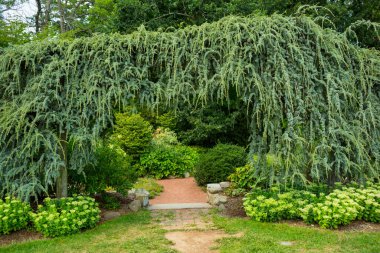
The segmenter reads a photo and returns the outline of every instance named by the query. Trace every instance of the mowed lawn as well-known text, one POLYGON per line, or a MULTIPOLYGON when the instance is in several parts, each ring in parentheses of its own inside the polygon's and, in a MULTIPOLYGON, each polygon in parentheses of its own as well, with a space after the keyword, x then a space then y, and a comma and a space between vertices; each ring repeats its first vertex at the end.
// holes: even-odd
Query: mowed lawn
POLYGON ((266 252, 271 253, 294 252, 333 253, 349 253, 353 252, 358 253, 380 253, 380 232, 364 232, 338 231, 323 229, 316 227, 308 227, 298 226, 281 223, 263 223, 237 218, 230 218, 214 217, 214 223, 219 227, 229 233, 243 232, 244 236, 238 239, 232 238, 226 238, 221 240, 221 252, 252 252, 266 252), (292 243, 292 246, 285 246, 280 244, 283 243, 292 243))
MULTIPOLYGON (((310 227, 303 227, 285 224, 261 223, 239 218, 226 218, 215 215, 214 219, 215 225, 229 233, 243 233, 243 237, 220 239, 220 252, 234 253, 239 252, 306 252, 347 252, 380 253, 380 232, 368 232, 332 231, 310 227), (292 242, 290 246, 281 245, 281 242, 292 242)), ((0 252, 36 252, 40 253, 93 252, 167 252, 177 252, 170 248, 171 242, 164 238, 165 231, 152 221, 149 211, 142 211, 137 213, 125 215, 114 220, 106 222, 91 230, 75 235, 52 239, 46 239, 21 243, 5 246, 0 246, 0 252)))

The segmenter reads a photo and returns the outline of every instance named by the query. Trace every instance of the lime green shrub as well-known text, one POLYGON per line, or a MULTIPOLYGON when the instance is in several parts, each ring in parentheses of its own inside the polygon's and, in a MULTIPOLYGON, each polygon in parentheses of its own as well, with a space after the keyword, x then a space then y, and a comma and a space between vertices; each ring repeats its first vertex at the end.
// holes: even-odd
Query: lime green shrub
POLYGON ((134 183, 133 188, 138 189, 142 188, 148 191, 150 195, 149 194, 149 198, 153 198, 159 195, 163 190, 163 186, 159 184, 158 184, 156 180, 151 178, 139 178, 135 184, 134 183))
POLYGON ((333 190, 330 194, 326 195, 322 192, 318 194, 313 193, 309 191, 290 190, 280 193, 278 189, 273 188, 264 190, 258 189, 254 189, 244 198, 244 207, 248 216, 257 221, 277 221, 285 219, 297 219, 301 218, 307 223, 317 223, 323 228, 337 228, 342 225, 346 225, 355 220, 363 220, 371 222, 380 222, 380 188, 376 185, 370 185, 365 188, 345 187, 333 190))
POLYGON ((55 237, 77 233, 82 229, 95 227, 100 218, 100 210, 97 204, 93 198, 81 196, 58 199, 54 199, 46 198, 43 205, 38 206, 38 210, 37 213, 31 213, 32 220, 37 231, 41 232, 45 237, 55 237))
POLYGON ((246 154, 244 148, 235 145, 223 144, 219 144, 204 154, 200 156, 200 160, 195 169, 194 176, 196 180, 199 185, 204 185, 208 183, 212 183, 219 182, 227 180, 229 175, 234 172, 234 168, 239 167, 245 165, 246 161, 246 154))
POLYGON ((176 145, 180 144, 174 131, 169 130, 171 129, 165 128, 157 128, 153 135, 152 144, 155 145, 176 145))
POLYGON ((157 179, 166 178, 170 176, 183 177, 185 172, 192 172, 198 160, 198 153, 190 147, 186 146, 178 145, 175 146, 171 145, 154 145, 149 152, 141 156, 140 161, 140 171, 141 175, 146 176, 151 176, 157 179))
POLYGON ((116 144, 120 146, 126 153, 136 159, 151 145, 153 129, 149 122, 144 119, 140 114, 120 113, 115 113, 115 124, 113 133, 110 138, 111 142, 116 144))
POLYGON ((380 222, 380 191, 374 187, 363 188, 343 187, 342 190, 335 190, 318 203, 304 206, 306 207, 300 209, 302 218, 308 223, 317 222, 322 228, 337 228, 341 225, 346 225, 355 220, 363 220, 373 222, 380 222))
POLYGON ((23 202, 15 198, 12 198, 8 196, 4 200, 4 201, 0 199, 0 234, 9 234, 10 232, 19 230, 24 228, 28 225, 29 219, 29 213, 31 209, 29 204, 23 202))
POLYGON ((276 193, 276 191, 271 191, 265 192, 258 190, 246 195, 244 202, 244 206, 247 216, 251 217, 253 220, 260 221, 269 221, 273 222, 285 219, 294 219, 301 218, 299 210, 301 208, 308 204, 313 203, 317 201, 317 197, 315 194, 305 191, 293 190, 288 192, 280 193, 276 193))

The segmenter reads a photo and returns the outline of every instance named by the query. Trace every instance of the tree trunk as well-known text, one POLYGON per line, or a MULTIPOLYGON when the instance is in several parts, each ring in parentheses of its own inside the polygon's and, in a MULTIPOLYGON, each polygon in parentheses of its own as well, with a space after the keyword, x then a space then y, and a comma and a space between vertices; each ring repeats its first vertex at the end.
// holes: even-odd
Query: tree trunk
POLYGON ((62 165, 59 171, 59 177, 57 178, 56 187, 56 197, 59 198, 67 197, 68 178, 67 165, 67 156, 68 152, 67 147, 67 135, 66 131, 60 133, 60 142, 61 148, 60 146, 59 154, 61 158, 62 161, 64 161, 64 165, 62 165))
POLYGON ((39 32, 41 28, 40 19, 42 8, 41 4, 41 0, 36 0, 37 10, 37 14, 36 12, 35 19, 36 33, 38 33, 39 32))
POLYGON ((64 33, 66 31, 65 26, 65 14, 63 5, 61 0, 57 0, 59 10, 60 20, 60 33, 64 33))
POLYGON ((44 26, 46 29, 49 26, 50 22, 50 14, 51 10, 50 8, 51 4, 51 0, 47 0, 46 3, 45 17, 44 26))

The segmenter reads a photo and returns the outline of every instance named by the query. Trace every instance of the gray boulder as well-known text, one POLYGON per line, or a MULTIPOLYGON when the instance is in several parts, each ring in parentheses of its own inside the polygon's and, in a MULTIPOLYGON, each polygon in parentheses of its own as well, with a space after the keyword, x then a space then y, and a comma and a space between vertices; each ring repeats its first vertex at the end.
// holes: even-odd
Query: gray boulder
POLYGON ((219 185, 221 184, 217 184, 213 183, 215 184, 207 184, 207 191, 212 194, 222 192, 223 190, 221 186, 219 185))
POLYGON ((230 185, 230 182, 220 182, 220 184, 219 184, 223 190, 230 187, 231 183, 230 185))
POLYGON ((149 197, 150 193, 144 189, 137 189, 135 193, 136 197, 136 199, 141 201, 143 207, 147 207, 149 204, 149 197))
POLYGON ((142 202, 140 200, 136 199, 137 200, 133 200, 129 205, 130 206, 128 206, 131 211, 135 212, 139 211, 142 207, 142 202))
POLYGON ((227 197, 223 195, 219 194, 208 194, 208 199, 209 203, 213 206, 220 206, 218 205, 223 204, 227 203, 227 197))

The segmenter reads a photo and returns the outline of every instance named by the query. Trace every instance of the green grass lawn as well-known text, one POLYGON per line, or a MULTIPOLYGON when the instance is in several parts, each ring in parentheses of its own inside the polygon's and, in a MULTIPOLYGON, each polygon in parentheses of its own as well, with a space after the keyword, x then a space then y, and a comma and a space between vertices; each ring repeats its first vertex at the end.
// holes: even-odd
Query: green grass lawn
POLYGON ((106 222, 91 230, 86 231, 82 233, 65 237, 20 243, 5 247, 0 247, 0 253, 6 252, 51 253, 82 253, 86 252, 90 253, 94 252, 115 253, 126 252, 130 253, 141 252, 150 252, 163 253, 176 252, 170 249, 170 241, 164 238, 165 231, 161 229, 156 225, 151 222, 150 212, 146 211, 135 213, 120 217, 114 220, 106 222))
POLYGON ((243 232, 244 236, 240 238, 226 238, 221 240, 220 252, 250 252, 266 252, 274 253, 291 252, 336 253, 340 252, 348 253, 352 252, 363 253, 380 253, 380 232, 367 232, 335 231, 311 227, 303 227, 285 224, 267 223, 262 223, 236 218, 229 218, 215 217, 214 221, 217 226, 229 233, 243 232), (292 242, 293 246, 283 246, 279 242, 292 242))
MULTIPOLYGON (((229 233, 236 233, 243 232, 243 236, 239 238, 226 238, 220 240, 220 252, 244 252, 277 252, 341 252, 380 253, 380 232, 366 232, 332 231, 309 227, 299 227, 286 224, 260 223, 238 218, 225 218, 215 215, 214 219, 215 225, 229 233), (284 246, 279 244, 283 241, 293 242, 293 246, 284 246)), ((97 252, 117 253, 122 252, 166 252, 176 252, 170 248, 171 243, 164 237, 165 231, 159 228, 152 220, 149 211, 140 212, 126 215, 100 225, 94 229, 78 234, 61 238, 38 240, 0 247, 0 252, 34 252, 38 253, 97 252)))

